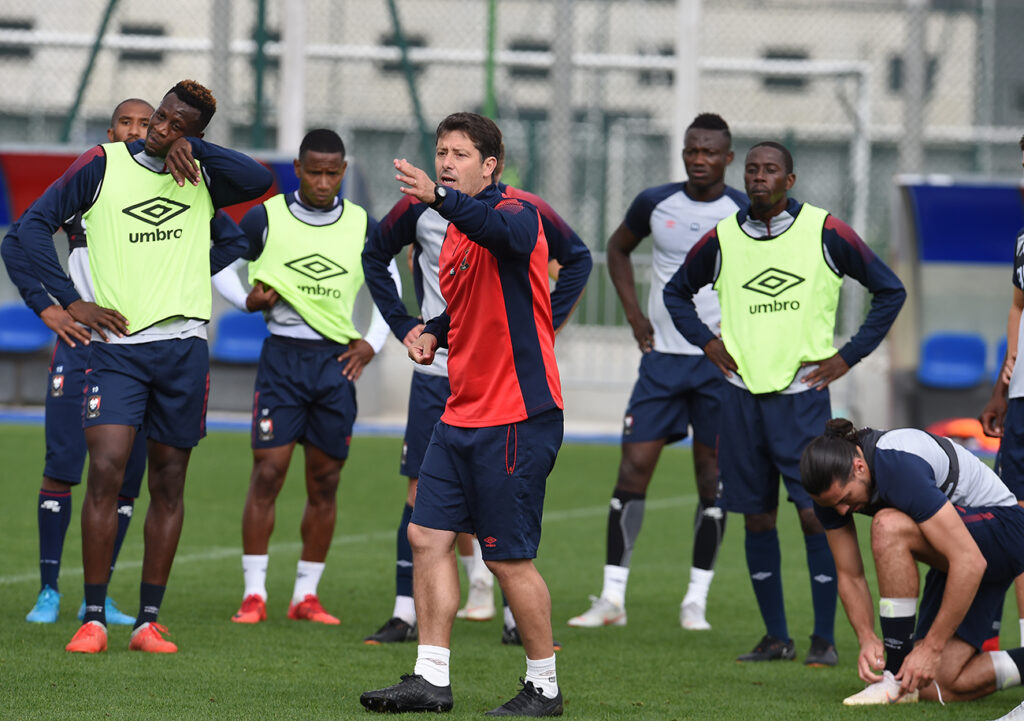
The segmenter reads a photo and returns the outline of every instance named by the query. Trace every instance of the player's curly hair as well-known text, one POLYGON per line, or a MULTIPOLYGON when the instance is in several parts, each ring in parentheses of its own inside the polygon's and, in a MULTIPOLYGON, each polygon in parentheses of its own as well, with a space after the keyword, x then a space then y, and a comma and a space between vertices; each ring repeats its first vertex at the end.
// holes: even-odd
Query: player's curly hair
POLYGON ((199 131, 205 130, 216 111, 216 100, 211 91, 195 80, 187 79, 179 82, 169 90, 167 94, 174 94, 179 100, 200 111, 199 124, 199 131))
POLYGON ((718 114, 705 112, 698 114, 686 130, 695 129, 714 130, 723 132, 727 138, 731 141, 731 133, 727 122, 718 114))
POLYGON ((852 422, 844 418, 834 418, 826 422, 824 434, 813 439, 803 451, 800 461, 801 484, 810 495, 819 495, 829 489, 837 478, 844 485, 853 472, 853 462, 860 444, 858 433, 852 422))

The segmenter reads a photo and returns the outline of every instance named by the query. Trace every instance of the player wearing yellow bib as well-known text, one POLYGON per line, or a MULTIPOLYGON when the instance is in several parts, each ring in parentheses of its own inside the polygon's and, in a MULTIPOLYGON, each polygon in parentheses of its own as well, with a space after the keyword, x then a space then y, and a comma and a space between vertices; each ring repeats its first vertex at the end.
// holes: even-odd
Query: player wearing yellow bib
POLYGON ((787 197, 796 179, 789 150, 775 142, 762 142, 750 149, 744 164, 744 181, 751 208, 726 218, 698 242, 664 290, 664 301, 676 326, 687 340, 699 347, 726 378, 719 439, 719 461, 725 510, 745 514, 747 564, 767 633, 751 652, 738 657, 739 662, 795 659, 795 646, 789 635, 783 602, 780 550, 776 526, 780 473, 799 516, 805 540, 815 620, 806 664, 816 666, 837 664, 833 633, 837 592, 835 567, 822 525, 814 515, 812 500, 800 483, 799 459, 803 449, 831 416, 828 385, 878 346, 894 320, 905 298, 904 286, 850 227, 825 211, 787 197), (837 352, 833 346, 835 315, 843 275, 852 277, 872 292, 871 307, 859 331, 837 352), (722 310, 721 339, 698 318, 692 299, 699 288, 714 283, 722 310))
POLYGON ((347 165, 343 142, 333 130, 310 130, 302 142, 294 166, 300 183, 297 191, 276 196, 248 211, 241 224, 250 244, 248 278, 253 290, 247 294, 231 268, 215 278, 217 290, 241 310, 264 311, 271 334, 262 348, 255 386, 252 428, 253 467, 243 515, 243 571, 245 586, 241 607, 231 620, 240 623, 257 623, 266 619, 268 546, 274 523, 274 507, 297 442, 304 444, 307 500, 301 527, 303 545, 288 617, 334 625, 340 621, 323 609, 317 591, 335 526, 337 489, 348 452, 356 409, 355 381, 386 340, 389 328, 376 310, 365 341, 352 323, 354 299, 363 282, 361 255, 367 235, 376 225, 363 208, 338 196, 347 165))
POLYGON ((156 622, 182 527, 184 482, 191 450, 204 434, 209 371, 206 329, 211 309, 209 275, 237 256, 237 251, 218 261, 218 246, 211 247, 211 223, 217 208, 260 197, 272 183, 271 173, 249 157, 201 140, 217 104, 209 90, 189 79, 172 87, 151 117, 145 141, 99 145, 79 157, 33 206, 21 222, 20 237, 28 258, 49 293, 79 322, 93 329, 82 420, 89 453, 87 489, 82 511, 83 560, 85 600, 84 623, 65 648, 70 652, 95 653, 106 650, 107 635, 104 603, 117 524, 117 498, 137 429, 144 424, 148 432, 150 505, 145 523, 145 543, 139 611, 128 648, 155 653, 176 653, 177 646, 161 636, 167 630, 156 622), (96 303, 83 299, 58 263, 52 237, 62 221, 81 211, 88 235, 90 272, 96 303))

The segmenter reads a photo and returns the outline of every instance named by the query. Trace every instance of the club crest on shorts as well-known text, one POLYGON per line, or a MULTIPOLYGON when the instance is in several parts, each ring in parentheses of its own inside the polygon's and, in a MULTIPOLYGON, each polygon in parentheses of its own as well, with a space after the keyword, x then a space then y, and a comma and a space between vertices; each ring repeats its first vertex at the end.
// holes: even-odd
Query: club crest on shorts
POLYGON ((268 441, 274 439, 273 426, 273 422, 271 418, 267 417, 264 417, 259 419, 257 424, 259 437, 259 441, 268 441))
POLYGON ((50 386, 50 393, 51 397, 61 397, 64 393, 64 374, 56 374, 51 377, 50 386))
POLYGON ((101 395, 91 395, 87 397, 86 408, 86 419, 93 419, 99 417, 100 413, 101 399, 101 395))
POLYGON ((628 414, 624 416, 623 425, 623 435, 631 435, 633 430, 634 418, 632 414, 628 414))

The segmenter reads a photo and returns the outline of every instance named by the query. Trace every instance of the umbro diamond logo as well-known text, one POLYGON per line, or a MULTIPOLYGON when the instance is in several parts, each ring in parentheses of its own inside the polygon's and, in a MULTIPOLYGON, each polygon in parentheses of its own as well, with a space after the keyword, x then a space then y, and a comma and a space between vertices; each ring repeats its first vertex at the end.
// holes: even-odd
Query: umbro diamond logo
POLYGON ((155 197, 123 209, 123 213, 153 226, 158 226, 188 210, 190 206, 162 197, 155 197))
POLYGON ((767 268, 743 285, 744 288, 773 298, 785 292, 802 283, 805 279, 792 273, 775 268, 767 268))
POLYGON ((764 571, 763 571, 752 574, 751 575, 752 580, 757 581, 762 581, 770 578, 773 574, 770 572, 764 571))
POLYGON ((337 276, 347 274, 348 270, 322 255, 315 253, 314 254, 293 260, 285 264, 289 268, 315 281, 320 281, 337 276))
POLYGON ((832 581, 833 577, 823 574, 819 574, 814 576, 812 580, 818 583, 824 584, 832 581))

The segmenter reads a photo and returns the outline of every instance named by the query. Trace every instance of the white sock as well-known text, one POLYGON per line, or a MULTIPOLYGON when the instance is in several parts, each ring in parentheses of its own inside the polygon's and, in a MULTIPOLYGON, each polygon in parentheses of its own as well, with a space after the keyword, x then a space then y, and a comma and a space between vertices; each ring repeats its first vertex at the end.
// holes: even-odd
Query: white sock
POLYGON ((256 594, 265 600, 267 599, 266 580, 269 555, 242 555, 242 567, 245 588, 243 598, 256 594))
POLYGON ((473 550, 473 563, 472 570, 466 573, 471 583, 481 582, 486 584, 488 588, 493 588, 494 577, 488 568, 482 557, 482 551, 478 539, 474 537, 472 540, 473 550))
POLYGON ((417 617, 415 610, 414 599, 409 596, 400 595, 395 597, 395 603, 392 617, 398 617, 410 625, 415 625, 417 617))
POLYGON ((1007 651, 996 651, 989 653, 995 672, 995 677, 996 689, 1000 690, 1021 684, 1021 678, 1020 671, 1007 651))
POLYGON ((879 598, 879 616, 887 618, 899 618, 912 617, 916 615, 917 605, 917 597, 908 597, 906 598, 879 598))
POLYGON ((706 604, 711 582, 715 571, 691 567, 690 572, 690 579, 688 588, 683 600, 683 604, 694 603, 699 604, 702 608, 706 608, 706 604))
POLYGON ((318 584, 323 572, 325 565, 324 563, 314 562, 299 560, 297 566, 296 578, 292 600, 295 604, 303 601, 307 595, 317 595, 318 584))
POLYGON ((466 574, 467 578, 471 579, 474 566, 474 556, 472 555, 464 556, 459 554, 458 558, 466 574))
POLYGON ((545 697, 550 698, 556 697, 558 693, 558 686, 556 676, 556 665, 555 654, 546 659, 535 660, 527 659, 527 669, 525 680, 531 682, 538 689, 542 691, 545 697))
POLYGON ((423 677, 427 682, 439 687, 446 687, 450 685, 449 674, 450 649, 442 647, 423 645, 418 645, 417 658, 414 669, 414 673, 423 677))
POLYGON ((517 624, 509 606, 503 606, 504 626, 509 629, 515 628, 517 624))
POLYGON ((624 607, 624 602, 629 573, 629 568, 627 567, 612 565, 604 565, 604 582, 601 597, 616 604, 621 607, 624 607))
POLYGON ((1024 619, 1019 619, 1020 637, 1021 641, 1019 645, 1024 646, 1024 619))

